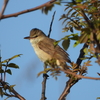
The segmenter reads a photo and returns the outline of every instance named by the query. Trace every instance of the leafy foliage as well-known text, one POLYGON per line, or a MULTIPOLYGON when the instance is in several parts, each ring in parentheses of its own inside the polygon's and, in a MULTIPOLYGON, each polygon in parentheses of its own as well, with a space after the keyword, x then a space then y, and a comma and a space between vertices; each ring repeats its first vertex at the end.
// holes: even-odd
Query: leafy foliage
MULTIPOLYGON (((88 45, 88 50, 89 48, 88 52, 90 53, 90 58, 92 54, 92 57, 96 57, 97 59, 97 63, 99 64, 100 60, 99 62, 100 48, 100 1, 98 0, 75 0, 75 1, 73 0, 73 2, 71 2, 65 5, 66 6, 65 10, 65 14, 62 15, 60 19, 61 20, 63 20, 63 24, 65 24, 65 27, 63 28, 64 32, 66 32, 70 31, 72 33, 69 37, 68 35, 67 37, 69 41, 73 38, 75 38, 75 42, 74 47, 78 45, 79 44, 83 43, 88 45), (75 29, 78 31, 77 36, 76 38, 76 35, 72 35, 75 29), (70 36, 73 36, 71 39, 70 36)), ((64 47, 65 48, 69 45, 67 44, 62 46, 64 47)), ((67 39, 63 38, 63 42, 64 44, 64 40, 65 42, 66 40, 67 39)))
POLYGON ((20 67, 14 63, 9 63, 10 61, 18 57, 21 57, 19 56, 23 54, 19 54, 17 55, 16 55, 10 58, 3 61, 1 61, 1 60, 0 58, 1 63, 0 61, 0 96, 3 97, 4 95, 8 97, 12 97, 15 96, 11 94, 11 92, 13 88, 15 85, 10 85, 6 82, 5 81, 6 77, 6 73, 10 74, 11 76, 12 74, 12 73, 11 69, 7 69, 10 68, 15 68, 15 69, 20 67))
POLYGON ((5 73, 12 74, 11 70, 9 69, 6 68, 19 68, 19 66, 14 63, 9 63, 10 61, 17 57, 21 57, 19 56, 23 54, 18 54, 20 55, 16 55, 10 58, 0 62, 0 73, 5 73))

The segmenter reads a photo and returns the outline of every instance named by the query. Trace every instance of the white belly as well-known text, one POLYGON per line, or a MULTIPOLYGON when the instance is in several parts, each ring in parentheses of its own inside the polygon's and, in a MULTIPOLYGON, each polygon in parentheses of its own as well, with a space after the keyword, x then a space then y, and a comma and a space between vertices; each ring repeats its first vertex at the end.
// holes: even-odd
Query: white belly
POLYGON ((35 52, 41 61, 45 62, 46 61, 52 59, 50 55, 46 53, 42 50, 36 45, 33 46, 35 52))

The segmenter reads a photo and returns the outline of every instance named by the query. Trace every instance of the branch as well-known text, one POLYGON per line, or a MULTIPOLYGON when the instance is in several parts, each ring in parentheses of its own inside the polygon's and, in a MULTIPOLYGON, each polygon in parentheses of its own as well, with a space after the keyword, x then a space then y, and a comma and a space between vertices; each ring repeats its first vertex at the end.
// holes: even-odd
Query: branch
POLYGON ((0 13, 0 19, 1 19, 3 15, 7 5, 9 1, 10 0, 4 0, 4 5, 3 3, 2 9, 0 13))
POLYGON ((66 84, 65 88, 63 92, 59 98, 58 100, 66 100, 66 97, 70 92, 71 87, 79 81, 80 80, 76 80, 70 79, 66 82, 66 84))
POLYGON ((66 97, 70 92, 71 87, 78 82, 80 79, 84 78, 84 79, 93 79, 93 80, 100 80, 100 78, 95 78, 95 77, 87 77, 87 76, 83 76, 83 75, 77 75, 76 73, 74 73, 68 70, 68 71, 67 70, 59 69, 67 74, 69 74, 72 75, 72 77, 70 77, 70 79, 66 82, 66 85, 63 92, 62 93, 58 100, 66 100, 66 97), (74 76, 74 77, 73 77, 74 76))
MULTIPOLYGON (((2 83, 3 88, 6 88, 7 89, 15 95, 11 95, 11 97, 16 97, 20 99, 21 100, 26 100, 26 99, 16 92, 12 86, 12 88, 5 82, 0 80, 1 85, 2 83)), ((10 95, 8 94, 4 94, 6 95, 10 97, 10 95)))
POLYGON ((74 76, 79 79, 83 78, 86 79, 91 79, 96 80, 100 80, 100 78, 92 77, 85 76, 81 75, 78 75, 74 72, 72 72, 68 70, 69 71, 61 69, 59 69, 62 71, 66 73, 66 74, 70 74, 74 76))
MULTIPOLYGON (((46 100, 47 99, 45 95, 46 87, 46 83, 48 77, 50 77, 46 74, 43 74, 43 78, 42 87, 42 91, 41 100, 46 100)), ((55 14, 55 11, 52 17, 52 20, 51 20, 49 32, 48 37, 50 37, 51 29, 52 31, 52 26, 55 14)), ((44 64, 44 71, 45 69, 46 68, 47 68, 46 64, 45 66, 44 64)))
POLYGON ((83 47, 80 51, 80 54, 76 62, 77 66, 76 68, 80 68, 79 67, 83 60, 80 59, 83 58, 84 58, 84 54, 85 54, 83 50, 86 48, 88 48, 88 46, 86 42, 83 47))
POLYGON ((50 22, 50 27, 48 37, 50 37, 50 34, 52 30, 52 26, 54 19, 54 18, 56 11, 55 11, 52 17, 51 24, 50 22))
POLYGON ((46 87, 46 83, 48 77, 50 77, 46 74, 43 74, 43 77, 42 88, 41 100, 46 100, 47 99, 45 95, 46 87))
POLYGON ((87 23, 88 25, 91 29, 95 29, 93 23, 91 23, 91 22, 86 15, 84 11, 84 10, 81 9, 81 14, 87 23))
POLYGON ((77 24, 78 29, 81 29, 82 28, 77 22, 72 19, 70 18, 72 17, 67 17, 67 19, 71 20, 76 26, 77 24))
MULTIPOLYGON (((0 73, 0 78, 1 82, 3 79, 3 75, 4 74, 0 73)), ((0 49, 0 63, 1 63, 1 59, 2 58, 1 55, 1 48, 0 49)), ((2 70, 2 64, 1 64, 0 65, 0 70, 2 70)), ((0 46, 1 47, 1 45, 0 46)))
POLYGON ((50 5, 57 0, 51 0, 39 6, 29 9, 15 13, 6 15, 4 15, 0 18, 3 19, 11 17, 17 17, 19 15, 33 11, 38 10, 44 7, 46 7, 50 5))

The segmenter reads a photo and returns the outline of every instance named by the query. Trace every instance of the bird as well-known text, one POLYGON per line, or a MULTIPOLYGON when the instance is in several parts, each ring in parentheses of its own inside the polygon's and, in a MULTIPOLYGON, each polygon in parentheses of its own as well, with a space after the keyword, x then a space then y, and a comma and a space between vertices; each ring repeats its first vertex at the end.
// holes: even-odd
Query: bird
POLYGON ((56 47, 54 44, 55 41, 56 43, 56 40, 52 39, 45 35, 45 33, 41 30, 37 28, 33 28, 30 32, 30 36, 24 37, 24 39, 29 39, 32 46, 33 47, 36 54, 41 61, 45 63, 46 61, 50 61, 54 59, 55 63, 56 66, 62 69, 69 69, 67 64, 65 63, 71 63, 71 61, 69 57, 69 54, 62 49, 57 43, 56 47))

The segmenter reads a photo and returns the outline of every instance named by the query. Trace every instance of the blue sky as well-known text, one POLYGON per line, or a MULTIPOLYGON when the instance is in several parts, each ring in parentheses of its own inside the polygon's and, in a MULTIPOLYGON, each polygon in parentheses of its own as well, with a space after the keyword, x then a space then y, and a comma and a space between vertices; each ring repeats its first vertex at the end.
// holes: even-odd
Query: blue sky
MULTIPOLYGON (((58 40, 68 34, 66 31, 66 33, 62 33, 62 29, 63 27, 61 21, 58 20, 63 12, 64 6, 55 6, 51 12, 50 11, 48 15, 42 14, 40 10, 35 11, 20 15, 18 17, 14 17, 1 20, 0 23, 0 42, 1 48, 0 46, 2 56, 2 60, 4 60, 13 56, 17 54, 24 54, 19 58, 15 58, 15 59, 11 61, 13 62, 20 66, 20 69, 12 69, 13 75, 7 75, 6 81, 12 85, 16 83, 15 90, 28 100, 40 100, 41 95, 42 75, 41 76, 37 78, 37 74, 41 71, 43 70, 43 64, 38 58, 34 52, 32 47, 31 46, 29 41, 23 39, 24 37, 29 35, 30 30, 33 28, 38 28, 42 30, 47 34, 48 34, 50 24, 53 13, 56 9, 56 13, 52 29, 51 38, 58 40)), ((100 85, 100 81, 99 81, 83 79, 73 86, 67 98, 67 100, 95 100, 97 96, 98 98, 100 95, 100 88, 99 90, 100 85)), ((57 81, 53 78, 50 76, 47 81, 47 87, 46 92, 47 100, 57 100, 60 94, 61 94, 68 79, 64 74, 61 74, 57 81)), ((9 0, 9 1, 8 5, 4 14, 9 14, 32 8, 39 5, 44 3, 48 1, 46 0, 35 0, 37 1, 31 0, 9 0)), ((73 41, 70 43, 72 44, 68 50, 67 52, 68 52, 72 61, 76 61, 77 58, 81 47, 83 47, 81 45, 75 48, 73 48, 73 41)), ((100 66, 96 65, 98 64, 93 63, 93 66, 88 67, 88 72, 87 76, 98 77, 96 73, 100 71, 100 66)), ((3 4, 3 0, 0 0, 0 10, 3 4)), ((14 98, 11 99, 11 98, 7 100, 18 100, 14 98)), ((4 98, 0 98, 0 100, 4 100, 4 98)))

